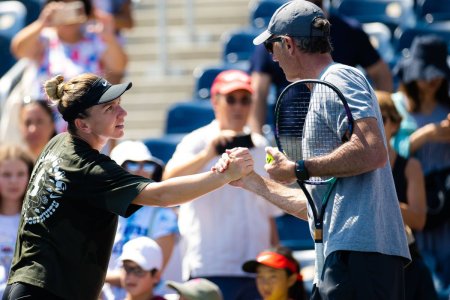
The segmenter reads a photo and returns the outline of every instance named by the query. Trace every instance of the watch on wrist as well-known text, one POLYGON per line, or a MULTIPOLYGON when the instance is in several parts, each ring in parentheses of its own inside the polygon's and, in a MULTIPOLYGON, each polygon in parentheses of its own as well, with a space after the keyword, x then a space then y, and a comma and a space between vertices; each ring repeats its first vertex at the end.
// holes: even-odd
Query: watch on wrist
POLYGON ((309 175, 307 170, 305 166, 304 160, 297 160, 295 164, 295 174, 298 180, 303 181, 309 179, 309 175))

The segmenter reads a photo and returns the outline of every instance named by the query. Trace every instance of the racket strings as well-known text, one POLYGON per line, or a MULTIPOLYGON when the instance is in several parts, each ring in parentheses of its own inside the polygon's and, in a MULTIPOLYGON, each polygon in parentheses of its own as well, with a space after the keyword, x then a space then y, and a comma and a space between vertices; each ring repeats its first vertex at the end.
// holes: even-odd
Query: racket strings
MULTIPOLYGON (((324 84, 316 83, 303 84, 293 85, 283 93, 277 103, 276 114, 276 128, 280 147, 290 159, 295 160, 306 159, 326 155, 331 153, 342 144, 342 137, 345 133, 347 125, 346 112, 338 95, 333 89, 324 84)), ((318 183, 330 181, 330 177, 312 177, 307 181, 311 183, 317 182, 318 183)))

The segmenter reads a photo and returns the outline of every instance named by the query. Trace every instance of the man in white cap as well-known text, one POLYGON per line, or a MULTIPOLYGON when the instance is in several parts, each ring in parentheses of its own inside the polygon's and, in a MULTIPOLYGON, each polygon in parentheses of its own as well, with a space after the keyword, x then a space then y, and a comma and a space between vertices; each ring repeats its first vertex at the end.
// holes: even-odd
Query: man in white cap
POLYGON ((119 259, 122 263, 121 281, 127 293, 125 299, 128 300, 146 299, 153 300, 164 300, 164 298, 154 295, 154 287, 159 283, 160 279, 162 263, 162 253, 161 249, 155 241, 147 237, 140 237, 133 239, 124 244, 122 254, 119 259))
MULTIPOLYGON (((349 140, 330 154, 292 162, 282 153, 273 147, 266 150, 275 159, 265 167, 272 179, 285 184, 314 177, 330 176, 339 178, 330 194, 323 221, 323 252, 316 246, 316 257, 323 258, 323 268, 317 266, 312 299, 404 299, 404 266, 411 260, 389 162, 381 114, 374 91, 362 73, 356 68, 334 62, 331 57, 330 24, 319 7, 308 1, 296 0, 284 4, 273 14, 267 29, 254 39, 254 44, 263 44, 283 70, 288 80, 292 82, 302 79, 318 79, 332 83, 341 91, 348 103, 355 121, 353 132, 349 140)), ((253 173, 241 180, 237 184, 262 196, 291 214, 309 221, 312 234, 314 229, 311 207, 300 190, 290 188, 253 173)), ((340 141, 342 136, 335 124, 339 124, 346 112, 331 112, 326 104, 314 113, 321 114, 312 125, 317 132, 329 131, 340 141)), ((308 186, 315 207, 321 207, 320 187, 308 186)), ((216 166, 220 171, 226 168, 227 160, 225 155, 221 163, 216 166)), ((315 148, 308 139, 303 139, 307 147, 315 148)), ((229 155, 234 156, 233 150, 229 155)))

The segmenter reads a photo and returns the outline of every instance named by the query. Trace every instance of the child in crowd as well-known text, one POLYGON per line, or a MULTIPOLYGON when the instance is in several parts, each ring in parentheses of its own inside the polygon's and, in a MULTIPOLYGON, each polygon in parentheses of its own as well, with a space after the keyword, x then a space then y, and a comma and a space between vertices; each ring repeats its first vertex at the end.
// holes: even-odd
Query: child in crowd
POLYGON ((256 258, 256 260, 251 260, 244 263, 242 267, 243 270, 250 273, 256 273, 256 282, 258 290, 263 300, 306 300, 306 295, 301 274, 300 273, 300 265, 293 256, 289 248, 282 247, 277 247, 272 249, 261 252, 256 258))
POLYGON ((179 300, 222 300, 223 298, 222 294, 218 286, 212 282, 206 279, 202 278, 196 278, 183 283, 173 282, 175 281, 168 281, 167 286, 177 291, 179 295, 179 300))
POLYGON ((17 146, 9 145, 2 145, 0 148, 0 299, 5 288, 9 270, 13 256, 15 244, 20 217, 20 213, 25 192, 31 172, 33 168, 34 161, 30 153, 17 146))
POLYGON ((164 300, 164 298, 159 296, 154 295, 154 288, 160 280, 160 276, 163 258, 161 249, 156 242, 149 238, 143 236, 131 240, 124 244, 122 255, 119 257, 122 262, 122 268, 121 279, 122 285, 127 292, 125 300, 131 300, 146 299, 153 300, 164 300))

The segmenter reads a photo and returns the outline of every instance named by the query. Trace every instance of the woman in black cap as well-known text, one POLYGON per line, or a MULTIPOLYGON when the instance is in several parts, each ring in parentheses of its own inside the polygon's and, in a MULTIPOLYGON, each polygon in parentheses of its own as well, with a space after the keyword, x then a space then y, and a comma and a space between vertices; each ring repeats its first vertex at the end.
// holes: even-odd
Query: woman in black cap
POLYGON ((429 35, 415 38, 410 49, 410 55, 399 62, 393 72, 399 77, 400 83, 399 92, 393 95, 394 102, 403 119, 398 132, 391 142, 400 155, 405 157, 412 156, 416 157, 422 165, 426 181, 427 203, 428 207, 425 228, 422 232, 416 232, 416 240, 420 250, 424 256, 435 276, 438 290, 450 292, 450 198, 448 183, 445 188, 445 180, 450 178, 450 106, 449 88, 450 70, 447 61, 448 54, 447 43, 438 36, 429 35))
POLYGON ((69 299, 92 300, 97 299, 104 281, 116 230, 118 215, 128 217, 143 205, 170 206, 181 204, 239 178, 252 170, 253 163, 247 150, 241 149, 242 158, 235 158, 229 171, 223 174, 211 172, 175 178, 162 182, 153 182, 149 179, 129 173, 100 151, 109 139, 122 137, 124 133, 124 120, 127 113, 120 105, 120 96, 131 87, 131 83, 112 85, 104 79, 92 74, 82 74, 65 83, 63 76, 56 76, 45 83, 46 94, 55 102, 59 111, 68 123, 68 133, 59 134, 48 143, 38 158, 25 195, 15 252, 6 290, 2 299, 69 299))

